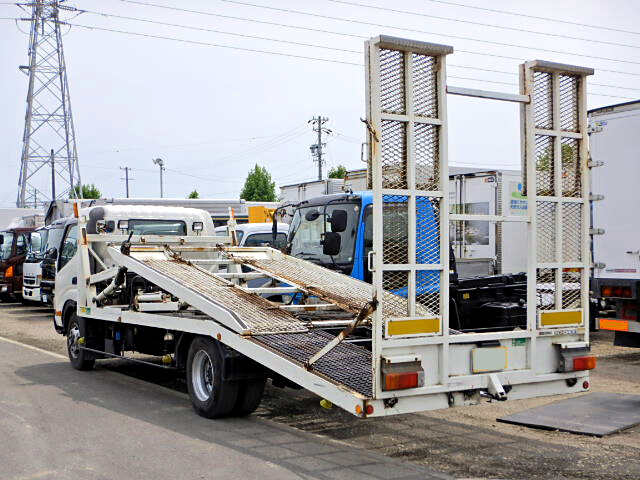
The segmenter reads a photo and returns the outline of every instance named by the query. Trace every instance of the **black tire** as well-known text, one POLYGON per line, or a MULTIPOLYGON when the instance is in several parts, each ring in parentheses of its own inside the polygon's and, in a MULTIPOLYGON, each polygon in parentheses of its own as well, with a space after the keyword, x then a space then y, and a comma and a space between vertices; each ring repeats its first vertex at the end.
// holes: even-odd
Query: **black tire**
POLYGON ((8 303, 10 303, 14 302, 14 299, 11 294, 6 294, 6 293, 4 294, 0 294, 0 301, 8 303))
POLYGON ((229 415, 235 406, 238 395, 238 382, 226 381, 222 379, 223 360, 221 346, 215 339, 203 337, 195 337, 190 346, 186 366, 187 386, 194 410, 201 416, 208 418, 217 418, 229 415))
POLYGON ((78 338, 86 336, 86 322, 84 318, 79 318, 75 312, 71 312, 68 322, 66 335, 68 355, 72 366, 78 370, 89 370, 93 369, 95 362, 95 357, 89 352, 78 348, 78 338))
POLYGON ((236 416, 245 416, 254 412, 260 404, 265 386, 266 378, 259 379, 245 380, 240 383, 237 401, 231 413, 236 416))

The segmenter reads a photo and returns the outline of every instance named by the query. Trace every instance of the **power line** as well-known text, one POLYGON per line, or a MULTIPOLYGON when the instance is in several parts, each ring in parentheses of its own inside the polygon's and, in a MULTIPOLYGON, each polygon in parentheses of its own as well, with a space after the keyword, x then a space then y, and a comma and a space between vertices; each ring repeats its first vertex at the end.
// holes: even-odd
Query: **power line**
POLYGON ((202 31, 239 37, 246 38, 270 41, 292 45, 326 49, 336 51, 361 54, 361 51, 307 43, 280 39, 268 37, 237 33, 207 28, 152 20, 136 17, 132 17, 87 10, 82 10, 82 13, 87 13, 102 16, 141 22, 198 31, 202 31))
MULTIPOLYGON (((206 28, 187 25, 157 21, 142 18, 125 16, 95 11, 89 10, 81 10, 81 12, 103 16, 136 21, 167 26, 171 26, 185 29, 210 32, 240 37, 271 41, 299 46, 312 47, 357 54, 362 54, 362 50, 357 50, 331 47, 323 45, 278 39, 270 37, 257 36, 206 28)), ((518 75, 516 73, 477 67, 449 64, 450 67, 454 67, 507 74, 512 75, 518 75)), ((593 85, 631 90, 636 90, 640 91, 640 89, 593 83, 589 82, 593 85)), ((345 2, 341 0, 327 0, 339 3, 353 4, 350 2, 345 2)), ((353 3, 355 5, 366 5, 353 3)), ((375 9, 381 7, 371 7, 375 9)))
POLYGON ((183 39, 168 36, 148 34, 108 28, 86 25, 75 23, 64 23, 68 25, 91 30, 104 31, 136 36, 174 41, 182 43, 230 49, 255 53, 263 53, 285 57, 312 60, 332 63, 336 63, 349 65, 362 66, 362 64, 347 61, 337 60, 294 54, 257 49, 240 47, 222 44, 183 39))
POLYGON ((363 39, 369 38, 368 37, 360 35, 315 28, 296 25, 283 24, 281 23, 235 16, 227 15, 204 11, 189 9, 133 0, 119 0, 120 2, 169 10, 215 17, 234 20, 261 24, 314 32, 332 34, 340 36, 345 36, 363 39))
MULTIPOLYGON (((104 31, 148 38, 159 39, 203 46, 208 46, 243 51, 254 53, 262 53, 285 57, 310 60, 363 67, 364 65, 360 63, 302 55, 266 50, 247 48, 215 43, 205 42, 178 38, 174 37, 133 32, 129 31, 72 23, 67 23, 67 25, 93 30, 104 31)), ((485 83, 489 83, 509 85, 515 85, 505 82, 449 75, 448 78, 478 81, 485 83)), ((605 94, 594 92, 588 92, 592 95, 616 98, 630 99, 634 98, 615 95, 605 94)), ((615 86, 610 86, 613 88, 619 88, 615 86)))
MULTIPOLYGON (((181 12, 223 18, 252 23, 264 24, 286 28, 332 34, 347 37, 363 39, 370 38, 366 36, 343 32, 332 31, 281 23, 258 20, 252 18, 224 15, 206 11, 181 8, 137 0, 119 0, 120 2, 181 12)), ((512 60, 520 62, 525 61, 524 58, 462 49, 455 49, 458 52, 474 55, 512 60)), ((609 69, 597 68, 599 72, 613 73, 618 74, 640 77, 640 73, 609 69)))
POLYGON ((562 34, 550 33, 515 27, 485 23, 461 19, 435 15, 412 11, 395 9, 362 3, 343 0, 327 0, 327 1, 339 4, 362 7, 372 9, 416 16, 436 19, 481 26, 513 31, 536 34, 546 36, 604 44, 608 45, 640 49, 640 46, 582 37, 576 37, 562 34))
POLYGON ((443 0, 424 0, 429 2, 455 6, 501 14, 547 21, 592 28, 632 34, 636 35, 640 35, 640 32, 626 30, 618 28, 583 23, 538 16, 503 10, 487 8, 488 7, 479 7, 443 0))
POLYGON ((235 0, 220 0, 222 2, 270 10, 296 14, 332 20, 371 26, 394 29, 432 35, 435 34, 446 37, 495 45, 531 49, 551 53, 589 58, 614 62, 640 65, 640 62, 589 55, 572 52, 566 52, 562 51, 509 43, 478 39, 462 36, 431 32, 399 26, 387 25, 341 17, 319 14, 297 10, 257 4, 235 0))

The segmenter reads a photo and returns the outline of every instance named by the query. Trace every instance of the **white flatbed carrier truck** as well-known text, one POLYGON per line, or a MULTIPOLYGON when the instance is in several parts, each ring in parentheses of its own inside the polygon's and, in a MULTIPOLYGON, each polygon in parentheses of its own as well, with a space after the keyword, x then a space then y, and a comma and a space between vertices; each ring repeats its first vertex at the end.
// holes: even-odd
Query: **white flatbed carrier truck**
POLYGON ((615 331, 615 345, 640 348, 640 322, 638 316, 638 307, 640 300, 640 233, 634 213, 640 211, 640 197, 634 193, 640 176, 640 166, 635 136, 640 128, 640 100, 599 108, 589 112, 590 146, 593 169, 592 174, 592 184, 593 262, 592 295, 596 302, 594 306, 599 329, 615 331))
MULTIPOLYGON (((447 87, 445 61, 453 47, 382 36, 366 42, 367 78, 367 124, 371 141, 369 169, 373 193, 373 247, 367 261, 374 277, 372 285, 267 247, 233 247, 233 228, 229 237, 198 235, 137 235, 124 229, 108 231, 104 223, 91 220, 91 209, 77 209, 79 262, 77 309, 60 316, 61 328, 67 333, 70 360, 77 369, 90 368, 97 357, 118 356, 128 350, 163 356, 166 367, 185 369, 190 398, 197 413, 209 417, 249 413, 258 406, 266 376, 277 384, 302 386, 359 417, 381 416, 479 403, 483 396, 501 400, 585 391, 595 359, 590 356, 585 314, 588 303, 588 185, 585 96, 587 68, 536 61, 521 65, 521 92, 517 95, 447 87), (522 105, 522 138, 528 200, 527 216, 449 214, 446 93, 515 102, 522 105), (527 327, 495 332, 462 333, 449 327, 449 220, 525 221, 528 231, 527 287, 522 296, 527 306, 527 327), (561 146, 567 141, 576 147, 573 171, 579 174, 568 195, 564 188, 561 146), (263 278, 264 285, 250 288, 248 281, 263 278), (418 213, 430 211, 428 225, 418 213), (405 222, 384 221, 394 215, 405 222), (574 228, 565 231, 565 220, 574 228)), ((349 235, 344 218, 335 211, 325 222, 323 249, 327 255, 334 255, 343 235, 349 235)))

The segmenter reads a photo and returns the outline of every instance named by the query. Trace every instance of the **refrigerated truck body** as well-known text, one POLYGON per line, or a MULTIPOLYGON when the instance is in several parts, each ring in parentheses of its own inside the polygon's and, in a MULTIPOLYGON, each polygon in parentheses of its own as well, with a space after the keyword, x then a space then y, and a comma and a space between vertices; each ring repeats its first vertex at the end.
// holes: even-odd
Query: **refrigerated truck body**
POLYGON ((615 343, 622 346, 640 347, 640 324, 638 317, 638 308, 640 301, 640 223, 635 215, 640 209, 640 197, 637 191, 640 174, 639 150, 634 137, 640 129, 640 100, 596 109, 589 112, 591 161, 592 223, 593 276, 591 283, 591 290, 600 329, 616 331, 615 343))

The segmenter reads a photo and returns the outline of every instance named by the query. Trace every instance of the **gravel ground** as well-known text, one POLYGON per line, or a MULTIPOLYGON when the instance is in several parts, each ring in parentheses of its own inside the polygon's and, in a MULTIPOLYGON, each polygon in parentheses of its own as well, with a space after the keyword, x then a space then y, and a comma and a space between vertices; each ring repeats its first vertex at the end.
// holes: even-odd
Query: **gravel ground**
MULTIPOLYGON (((425 465, 461 478, 504 478, 630 479, 640 479, 640 425, 604 438, 576 435, 562 432, 539 430, 495 422, 499 417, 556 401, 569 396, 559 396, 500 402, 386 418, 358 419, 337 408, 327 410, 319 407, 319 398, 307 391, 283 390, 269 386, 262 403, 255 415, 344 442, 346 446, 351 445, 425 465)), ((640 394, 640 350, 612 346, 613 336, 610 332, 597 332, 592 335, 592 350, 598 357, 598 367, 591 374, 592 391, 640 394)), ((18 304, 0 304, 0 335, 49 350, 65 353, 64 338, 53 331, 50 311, 36 307, 24 307, 18 304)), ((107 360, 101 366, 185 392, 184 380, 173 373, 107 360)))

